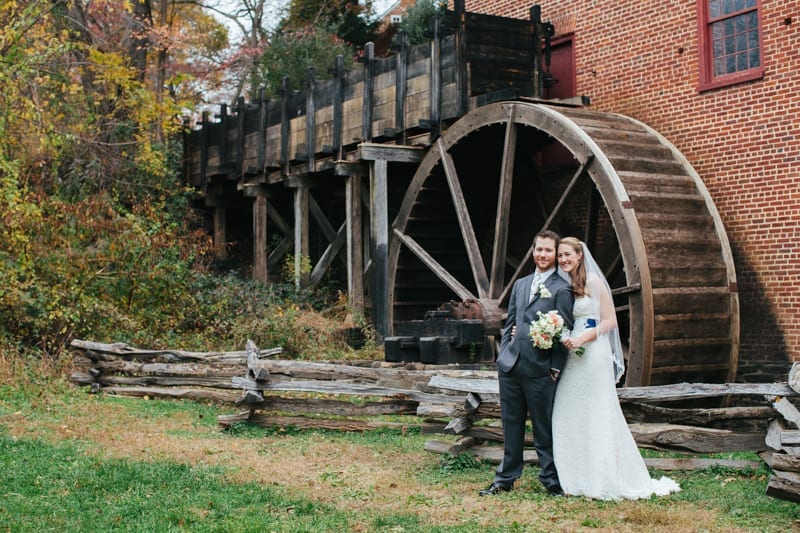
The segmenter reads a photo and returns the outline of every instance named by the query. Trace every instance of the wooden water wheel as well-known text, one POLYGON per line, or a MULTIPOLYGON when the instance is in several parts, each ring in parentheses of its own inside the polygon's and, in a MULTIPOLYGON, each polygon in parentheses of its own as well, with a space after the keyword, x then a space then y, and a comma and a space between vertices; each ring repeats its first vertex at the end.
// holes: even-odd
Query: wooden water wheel
POLYGON ((487 332, 499 333, 514 279, 531 272, 531 237, 545 227, 586 241, 605 273, 613 290, 627 362, 626 384, 630 386, 683 382, 732 382, 738 355, 738 301, 732 255, 719 215, 701 180, 678 150, 651 128, 628 117, 580 108, 519 101, 493 104, 473 110, 448 128, 429 150, 414 174, 392 227, 388 275, 390 323, 414 319, 447 301, 479 301, 487 332))

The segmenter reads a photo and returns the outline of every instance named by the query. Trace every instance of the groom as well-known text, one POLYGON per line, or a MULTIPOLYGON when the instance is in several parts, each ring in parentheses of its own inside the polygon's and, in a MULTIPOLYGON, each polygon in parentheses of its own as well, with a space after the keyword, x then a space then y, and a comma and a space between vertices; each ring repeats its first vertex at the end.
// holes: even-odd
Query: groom
POLYGON ((544 230, 537 234, 534 240, 533 258, 536 266, 534 273, 516 281, 512 289, 508 307, 508 316, 503 330, 500 351, 497 361, 504 444, 504 455, 491 485, 478 492, 482 497, 510 491, 522 472, 526 415, 531 414, 535 446, 540 468, 539 479, 550 494, 559 496, 562 492, 553 460, 551 419, 554 396, 559 375, 566 362, 568 350, 558 341, 550 350, 544 350, 534 347, 529 336, 530 324, 538 318, 537 311, 544 313, 555 309, 564 318, 564 328, 572 329, 574 296, 570 284, 556 273, 556 257, 560 237, 555 232, 544 230), (511 335, 512 326, 516 326, 516 336, 511 335))

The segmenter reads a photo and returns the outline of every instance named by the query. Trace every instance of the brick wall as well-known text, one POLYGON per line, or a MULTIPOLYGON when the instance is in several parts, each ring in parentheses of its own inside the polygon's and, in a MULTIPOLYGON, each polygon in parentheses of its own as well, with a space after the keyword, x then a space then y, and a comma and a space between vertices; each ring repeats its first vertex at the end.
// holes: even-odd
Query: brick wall
MULTIPOLYGON (((740 299, 741 342, 738 381, 785 381, 791 361, 800 360, 800 0, 762 1, 763 59, 764 79, 698 93, 697 7, 695 0, 590 2, 540 0, 543 20, 573 19, 578 94, 590 96, 593 108, 625 114, 649 124, 676 145, 700 174, 723 219, 735 258, 740 299)), ((527 19, 531 3, 516 1, 466 1, 466 10, 527 19)), ((692 258, 676 257, 676 261, 688 261, 692 258)))

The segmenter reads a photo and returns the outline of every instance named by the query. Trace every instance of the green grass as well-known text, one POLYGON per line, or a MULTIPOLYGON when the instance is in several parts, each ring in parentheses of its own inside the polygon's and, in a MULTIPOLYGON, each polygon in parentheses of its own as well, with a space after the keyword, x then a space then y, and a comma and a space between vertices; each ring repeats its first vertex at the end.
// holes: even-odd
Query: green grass
MULTIPOLYGON (((390 429, 359 433, 267 429, 240 423, 227 432, 219 431, 215 417, 232 409, 186 401, 147 400, 91 395, 56 382, 46 387, 16 387, 0 385, 0 532, 172 531, 199 532, 276 531, 281 532, 330 531, 475 532, 575 530, 634 531, 724 531, 781 532, 796 529, 800 521, 800 506, 764 495, 770 471, 766 465, 748 470, 713 467, 698 471, 667 473, 681 484, 682 491, 669 497, 636 502, 601 502, 578 498, 548 498, 536 480, 536 468, 527 468, 515 491, 491 501, 474 498, 474 492, 490 480, 495 466, 478 461, 469 455, 439 456, 422 450, 427 436, 412 424, 406 430, 390 429), (263 484, 235 481, 240 465, 193 463, 185 460, 110 458, 90 439, 55 435, 54 428, 75 422, 75 415, 88 412, 122 413, 152 428, 165 428, 146 442, 157 448, 159 438, 212 439, 222 451, 235 438, 279 461, 281 457, 306 456, 320 449, 363 447, 359 461, 384 463, 396 470, 398 479, 411 479, 410 490, 396 494, 400 504, 391 509, 369 504, 392 491, 391 487, 352 482, 360 464, 342 464, 333 460, 315 473, 317 484, 334 497, 325 503, 303 495, 278 478, 263 484), (455 526, 438 523, 439 514, 477 505, 487 506, 455 526), (696 513, 704 525, 693 529, 671 526, 674 517, 696 513), (403 464, 403 457, 421 457, 413 467, 403 464), (184 423, 169 424, 179 417, 184 423), (485 516, 489 523, 478 523, 485 516)), ((91 431, 115 433, 114 420, 96 420, 91 431)), ((725 458, 757 460, 756 454, 725 454, 725 458)), ((670 455, 646 450, 645 456, 670 455)))
POLYGON ((251 484, 232 484, 225 482, 219 469, 162 462, 147 463, 118 460, 100 460, 84 454, 78 447, 68 445, 52 446, 38 440, 15 439, 3 434, 0 439, 0 485, 4 487, 0 505, 0 527, 10 531, 253 531, 277 529, 283 531, 345 531, 348 526, 348 516, 333 509, 285 494, 279 486, 259 486, 251 484))

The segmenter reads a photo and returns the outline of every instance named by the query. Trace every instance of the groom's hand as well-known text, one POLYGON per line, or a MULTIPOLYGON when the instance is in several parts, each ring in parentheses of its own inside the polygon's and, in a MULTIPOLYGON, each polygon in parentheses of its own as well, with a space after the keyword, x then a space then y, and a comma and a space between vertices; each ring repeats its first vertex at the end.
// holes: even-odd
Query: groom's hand
POLYGON ((560 375, 560 371, 559 369, 551 368, 550 371, 550 376, 553 381, 557 381, 560 375))

